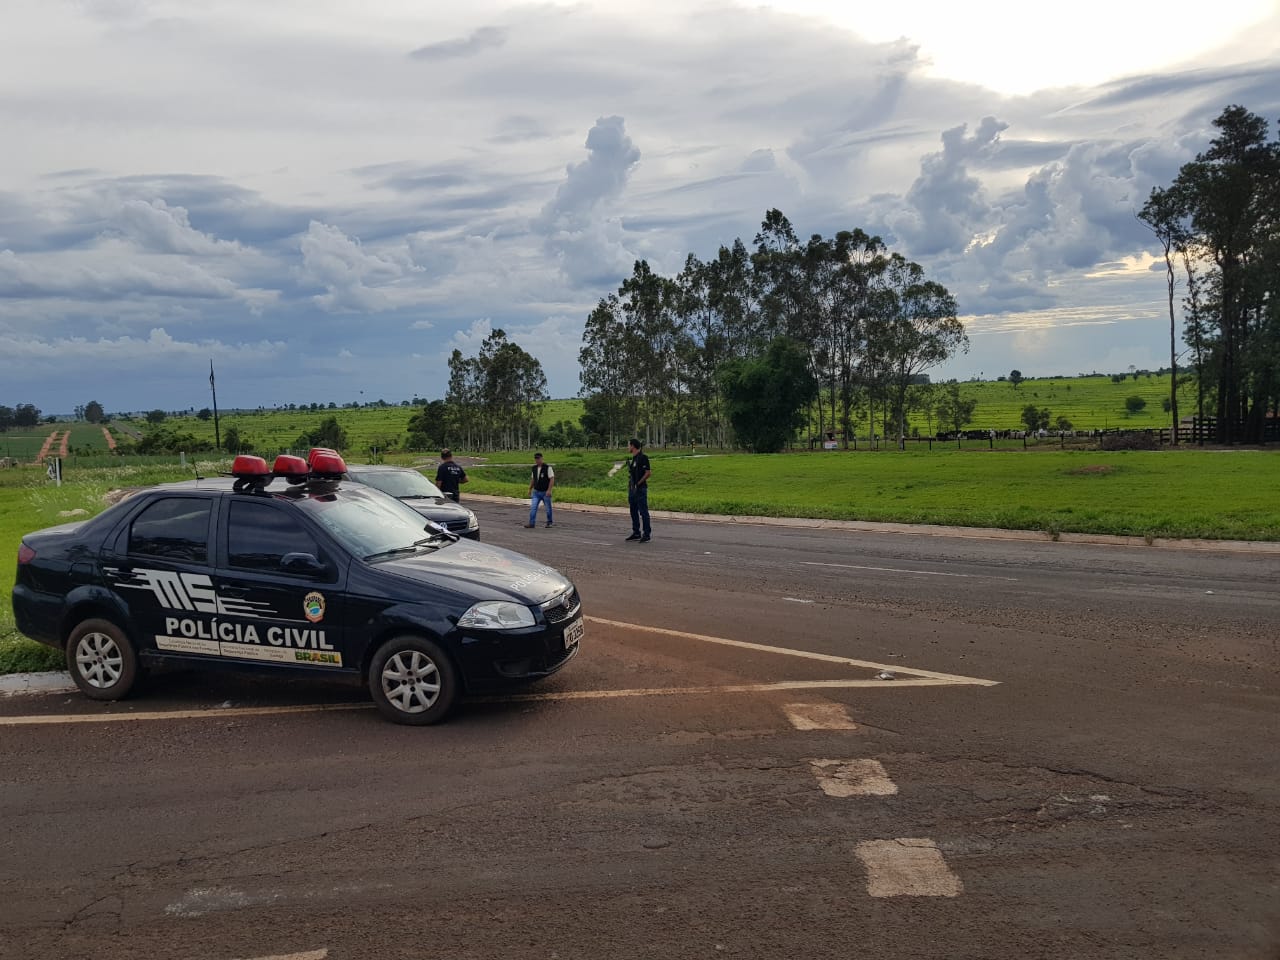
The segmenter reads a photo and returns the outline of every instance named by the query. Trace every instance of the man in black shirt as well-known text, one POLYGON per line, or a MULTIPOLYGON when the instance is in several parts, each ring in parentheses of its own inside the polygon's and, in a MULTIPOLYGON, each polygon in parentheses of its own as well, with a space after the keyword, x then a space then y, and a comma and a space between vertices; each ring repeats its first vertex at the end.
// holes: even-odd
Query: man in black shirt
POLYGON ((650 517, 647 502, 647 485, 651 470, 649 458, 641 450, 642 444, 639 439, 632 438, 628 445, 630 456, 628 463, 629 484, 628 489, 628 499, 632 524, 632 533, 626 541, 650 542, 651 537, 650 517))
POLYGON ((462 467, 453 461, 451 450, 445 448, 441 453, 441 462, 438 467, 435 479, 435 483, 447 497, 455 502, 460 502, 460 484, 468 482, 468 478, 462 467))

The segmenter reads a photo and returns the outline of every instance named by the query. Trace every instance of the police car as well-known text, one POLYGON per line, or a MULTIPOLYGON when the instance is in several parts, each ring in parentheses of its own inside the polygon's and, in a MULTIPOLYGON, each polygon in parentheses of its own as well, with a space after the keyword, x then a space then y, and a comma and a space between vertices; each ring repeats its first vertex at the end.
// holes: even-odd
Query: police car
POLYGON ((83 693, 96 701, 126 698, 149 666, 166 662, 343 676, 366 685, 381 714, 398 723, 421 725, 441 721, 461 694, 487 692, 549 676, 577 655, 584 632, 580 599, 574 584, 550 567, 511 551, 462 539, 375 488, 343 481, 346 465, 334 451, 313 450, 307 458, 280 456, 270 468, 261 457, 238 456, 229 476, 149 487, 91 519, 26 534, 19 547, 13 608, 18 629, 26 636, 64 650, 71 675, 83 693))

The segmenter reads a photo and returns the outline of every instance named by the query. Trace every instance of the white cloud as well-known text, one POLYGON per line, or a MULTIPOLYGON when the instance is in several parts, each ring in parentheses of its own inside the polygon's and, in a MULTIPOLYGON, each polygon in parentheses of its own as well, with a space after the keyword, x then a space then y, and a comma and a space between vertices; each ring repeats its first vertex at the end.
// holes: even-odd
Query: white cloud
POLYGON ((300 242, 304 275, 325 288, 327 292, 314 298, 315 302, 325 310, 337 312, 377 312, 389 309, 396 304, 397 298, 388 286, 405 275, 405 268, 390 258, 365 252, 358 240, 350 237, 334 226, 313 221, 300 242))
MULTIPOLYGON (((1211 118, 1236 101, 1266 118, 1280 117, 1280 15, 1273 4, 1244 0, 1189 31, 1179 17, 1108 8, 1105 21, 1077 15, 1055 21, 1053 50, 999 27, 1027 22, 988 3, 920 12, 922 0, 873 8, 815 0, 519 4, 490 0, 459 6, 378 0, 357 9, 342 0, 232 0, 199 6, 172 0, 12 0, 0 40, 0 124, 13 143, 0 196, 0 338, 15 357, 65 356, 59 382, 96 383, 99 343, 131 376, 103 382, 101 402, 121 408, 108 390, 157 394, 130 406, 177 406, 190 390, 180 362, 154 362, 184 350, 231 349, 244 380, 228 369, 228 387, 265 404, 387 391, 388 397, 442 394, 449 349, 471 354, 496 326, 544 362, 554 396, 576 393, 577 330, 598 298, 616 289, 637 257, 672 275, 690 252, 709 259, 720 244, 751 240, 766 209, 780 207, 803 236, 859 227, 878 233, 948 286, 973 320, 974 348, 964 367, 1006 366, 1014 345, 1083 369, 1167 336, 1162 271, 1148 269, 1156 246, 1132 211, 1212 137, 1211 118), (966 57, 979 67, 1020 66, 1025 96, 952 66, 966 57), (250 345, 288 341, 288 363, 273 376, 251 376, 262 367, 250 345), (1044 87, 1062 52, 1106 84, 1073 73, 1070 90, 1044 87), (1094 33, 1088 45, 1071 41, 1077 20, 1094 33), (1147 42, 1175 22, 1180 39, 1147 42), (1124 54, 1106 59, 1112 36, 1123 38, 1124 54)), ((0 360, 0 401, 67 410, 45 367, 0 360)))

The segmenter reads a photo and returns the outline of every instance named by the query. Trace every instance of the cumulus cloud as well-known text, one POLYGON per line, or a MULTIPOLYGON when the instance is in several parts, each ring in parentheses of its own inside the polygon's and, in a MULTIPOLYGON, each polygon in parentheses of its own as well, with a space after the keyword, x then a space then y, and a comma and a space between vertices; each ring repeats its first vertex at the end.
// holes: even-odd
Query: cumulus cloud
POLYGON ((386 287, 406 274, 405 267, 390 258, 366 252, 357 239, 350 237, 334 226, 313 221, 300 241, 304 277, 326 288, 327 292, 313 298, 322 309, 333 312, 384 311, 395 305, 395 300, 386 287))
POLYGON ((885 215, 885 222, 892 235, 902 241, 915 256, 928 257, 944 252, 961 253, 972 243, 975 237, 989 228, 992 220, 992 212, 979 179, 969 173, 969 165, 975 159, 993 153, 997 148, 999 135, 1009 125, 989 116, 984 118, 971 136, 966 136, 967 125, 957 126, 942 132, 943 149, 922 159, 920 173, 907 192, 900 207, 885 215))
POLYGON ((180 206, 170 207, 162 198, 149 201, 129 200, 123 202, 116 219, 122 231, 144 248, 155 252, 204 256, 229 256, 242 253, 244 248, 238 243, 221 240, 192 228, 187 210, 180 206))
POLYGON ((0 250, 0 297, 28 299, 57 298, 90 299, 160 296, 193 299, 235 299, 241 293, 230 280, 215 276, 197 265, 178 259, 158 258, 140 261, 130 247, 121 248, 119 242, 105 242, 91 251, 20 257, 9 250, 0 250))
POLYGON ((619 116, 598 118, 586 137, 587 160, 567 165, 565 178, 535 222, 535 229, 545 234, 547 249, 557 260, 563 272, 574 283, 598 284, 602 278, 628 271, 631 257, 623 241, 621 226, 617 220, 608 216, 607 204, 621 196, 633 168, 640 162, 641 152, 626 133, 624 119, 619 116))

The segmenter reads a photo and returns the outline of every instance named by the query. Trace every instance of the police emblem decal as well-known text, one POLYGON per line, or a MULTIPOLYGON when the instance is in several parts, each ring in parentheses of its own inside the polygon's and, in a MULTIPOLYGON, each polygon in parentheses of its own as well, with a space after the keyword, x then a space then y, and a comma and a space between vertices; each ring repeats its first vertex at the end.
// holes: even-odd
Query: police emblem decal
POLYGON ((325 600, 323 595, 317 592, 310 592, 304 599, 304 615, 309 622, 319 622, 323 619, 325 611, 325 600))

